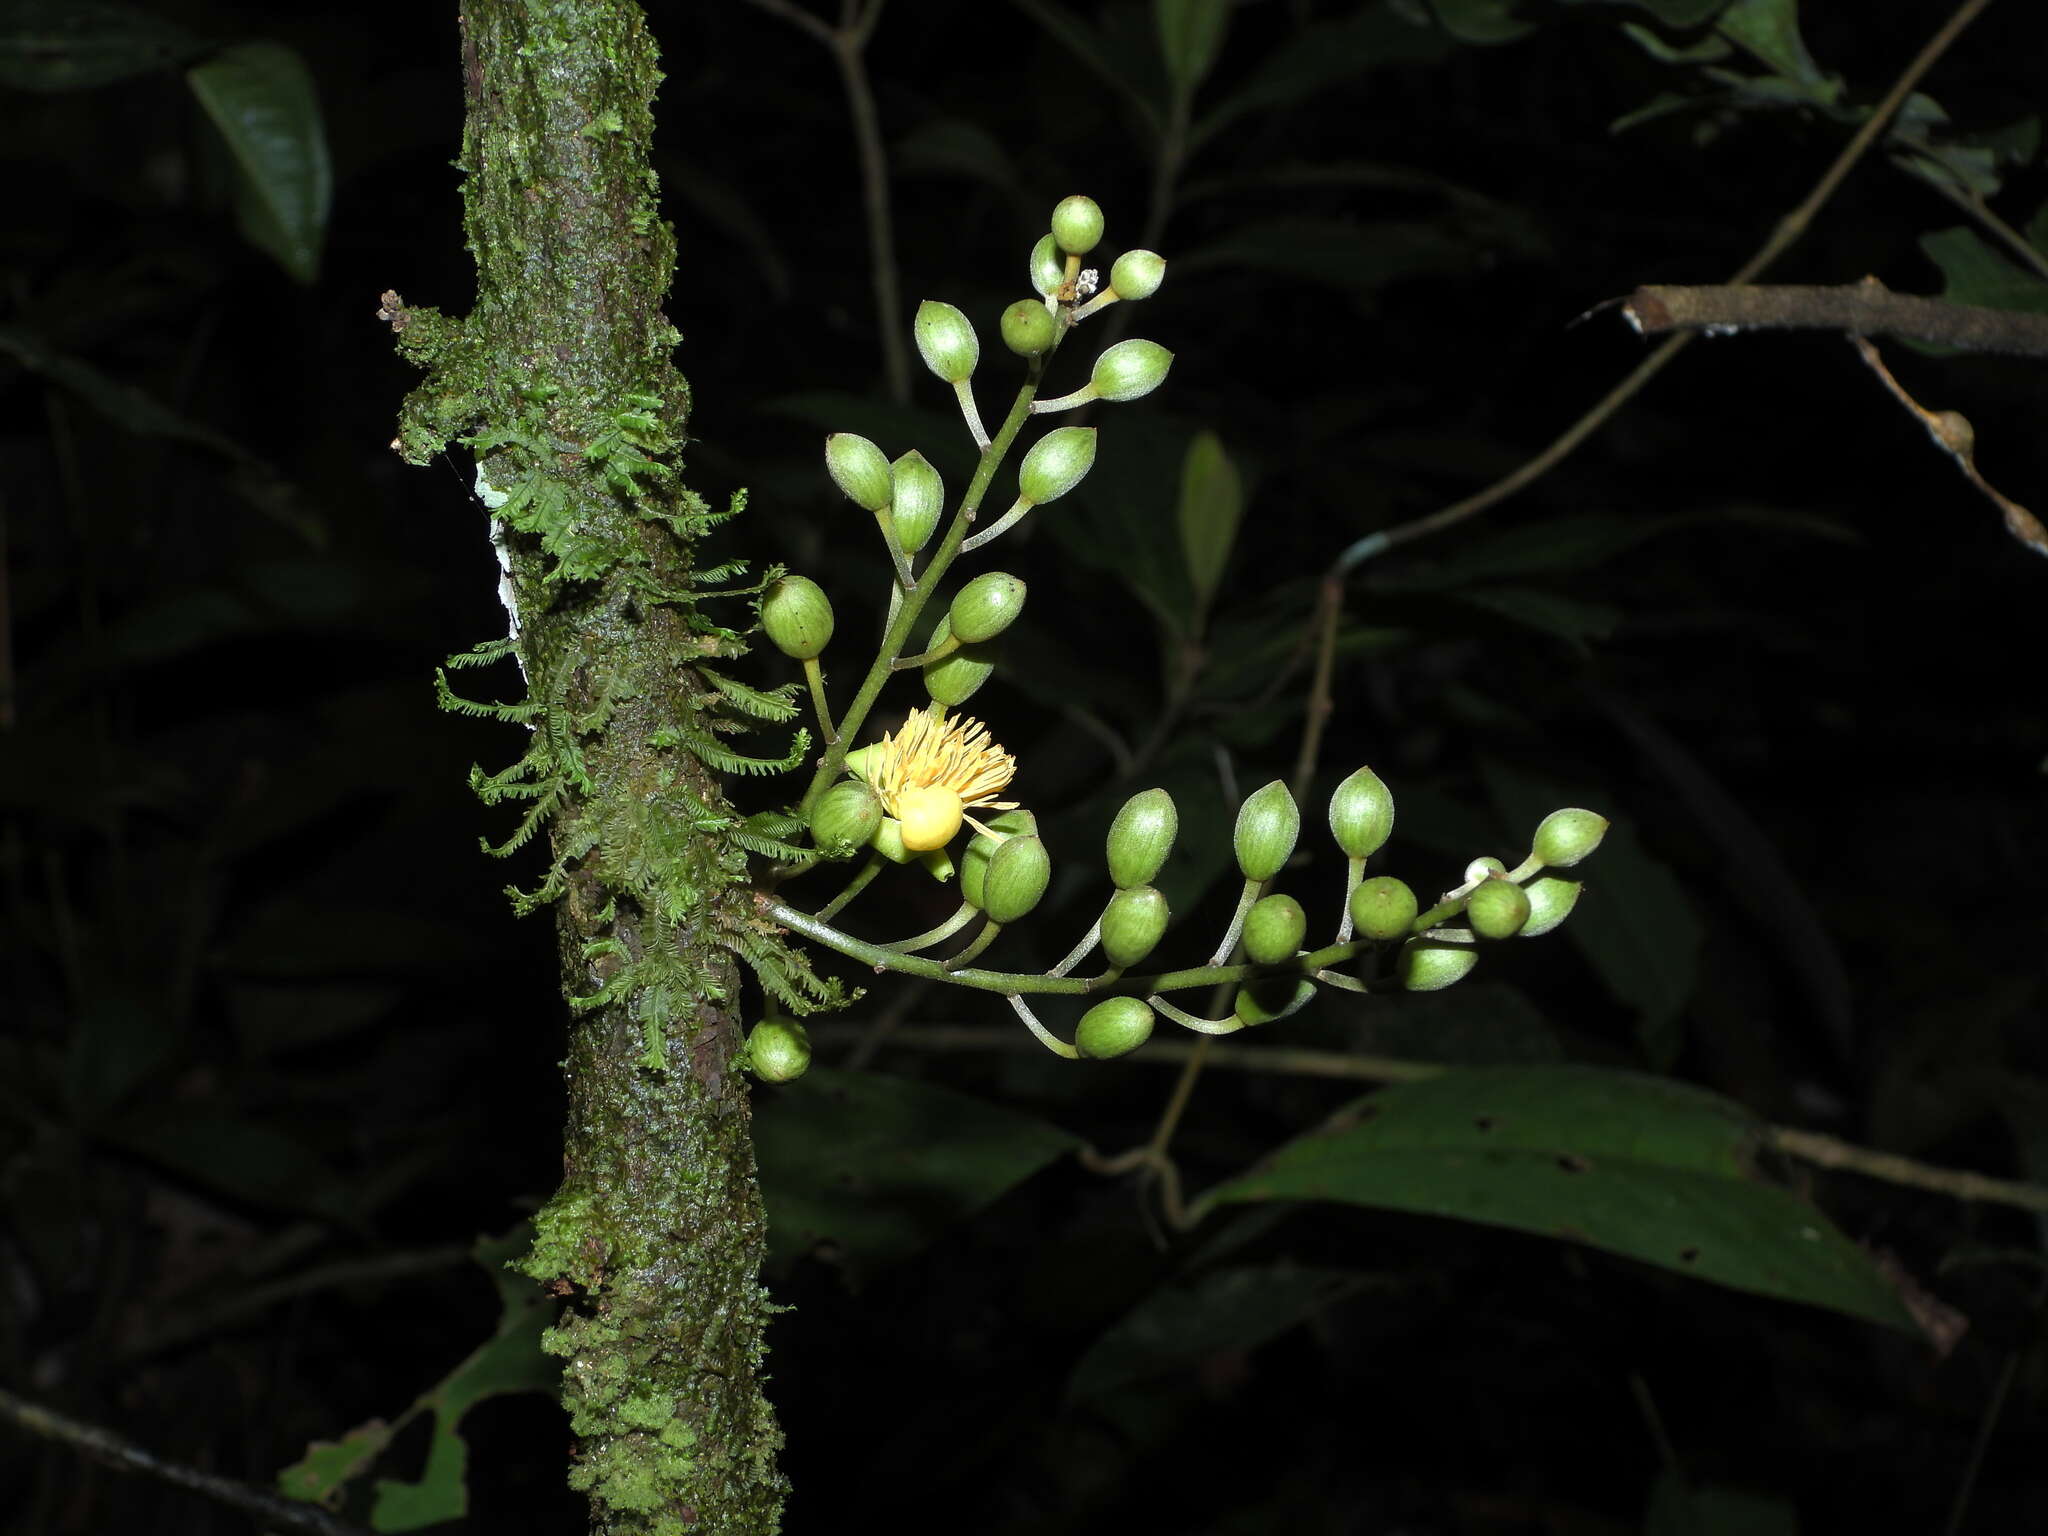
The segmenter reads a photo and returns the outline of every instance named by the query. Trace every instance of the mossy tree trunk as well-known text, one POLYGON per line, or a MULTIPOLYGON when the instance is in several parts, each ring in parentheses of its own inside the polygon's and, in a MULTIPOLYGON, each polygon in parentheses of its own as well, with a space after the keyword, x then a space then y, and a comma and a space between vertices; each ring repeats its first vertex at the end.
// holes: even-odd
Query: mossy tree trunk
MULTIPOLYGON (((519 804, 528 818, 507 849, 544 830, 553 850, 547 877, 521 904, 556 903, 564 993, 572 1003, 564 1183, 542 1212, 527 1270, 566 1301, 550 1345, 565 1358, 564 1397, 579 1442, 571 1482, 590 1491, 594 1531, 739 1535, 776 1529, 784 1486, 774 1464, 780 1437, 758 1385, 767 1302, 758 1284, 764 1230, 753 1160, 733 952, 764 940, 741 888, 744 865, 714 771, 725 730, 706 668, 740 645, 694 602, 693 544, 715 518, 676 478, 689 390, 669 359, 678 338, 661 310, 675 255, 649 163, 657 52, 638 7, 627 0, 465 0, 462 16, 466 230, 479 275, 474 312, 460 321, 385 296, 400 348, 429 371, 406 405, 398 448, 417 463, 459 439, 477 455, 482 499, 495 506, 515 638, 456 659, 458 664, 517 656, 529 689, 521 704, 453 706, 521 721, 532 745, 514 768, 476 781, 486 801, 519 804)), ((541 1004, 518 1027, 552 1027, 541 1004)), ((490 571, 479 530, 479 580, 490 571)))

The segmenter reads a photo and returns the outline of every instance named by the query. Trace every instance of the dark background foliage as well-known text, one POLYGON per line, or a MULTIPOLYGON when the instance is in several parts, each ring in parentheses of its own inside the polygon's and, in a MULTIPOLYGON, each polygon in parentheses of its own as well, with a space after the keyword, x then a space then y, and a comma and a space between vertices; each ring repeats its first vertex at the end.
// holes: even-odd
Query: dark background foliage
MULTIPOLYGON (((257 1482, 364 1419, 397 1415, 492 1330, 498 1307, 467 1245, 515 1226, 556 1172, 561 1014, 544 920, 513 921, 464 776, 517 752, 506 729, 436 713, 433 667, 504 627, 468 464, 410 472, 385 448, 409 377, 373 314, 382 288, 459 313, 469 284, 456 198, 461 99, 453 8, 389 5, 302 12, 164 1, 152 10, 215 42, 274 36, 312 64, 334 156, 336 200, 317 282, 300 286, 234 232, 224 154, 173 68, 73 93, 7 91, 0 503, 11 650, 0 752, 0 1381, 187 1463, 257 1482), (184 426, 139 432, 142 395, 184 426)), ((1530 797, 1609 810, 1641 840, 1631 876, 1590 865, 1585 939, 1508 948, 1453 992, 1388 1002, 1335 995, 1252 1042, 1461 1062, 1580 1060, 1676 1073, 1781 1121, 2008 1177, 2048 1174, 2040 631, 2048 574, 1832 337, 1792 336, 1698 344, 1558 472, 1483 518, 1365 565, 1352 585, 1321 786, 1370 761, 1401 803, 1390 867, 1434 891, 1477 853, 1520 854, 1530 797)), ((1497 1229, 1334 1206, 1274 1207, 1168 1239, 1145 1192, 1060 1159, 961 1222, 908 1213, 908 1242, 783 1244, 772 1387, 790 1438, 791 1530, 1343 1532, 1674 1529, 1672 1469, 1715 1488, 1701 1529, 1935 1528, 1960 1493, 1987 1423, 1969 1529, 2028 1530, 2047 1522, 2038 1225, 2005 1210, 1814 1172, 1821 1208, 1969 1321, 1955 1350, 1497 1229)), ((1170 953, 1204 952, 1227 906, 1223 836, 1236 795, 1289 770, 1306 682, 1298 654, 1316 576, 1351 541, 1472 492, 1548 442, 1638 359, 1643 344, 1590 307, 1644 282, 1716 281, 1741 264, 1848 134, 1824 113, 1727 99, 1623 34, 1628 8, 1530 3, 1526 38, 1471 47, 1407 4, 1242 3, 1198 110, 1313 58, 1193 152, 1162 216, 1169 282, 1127 322, 1179 354, 1166 390, 1109 414, 1091 483, 1000 546, 1034 594, 1007 668, 974 703, 1018 756, 1060 868, 1052 905, 1005 945, 1011 965, 1062 953, 1105 891, 1092 851, 1124 794, 1171 783, 1190 828, 1170 953), (1245 474, 1249 509, 1190 686, 1153 610, 1186 603, 1173 511, 1182 452, 1208 428, 1245 474), (1667 90, 1703 99, 1621 133, 1609 126, 1667 90)), ((871 531, 819 473, 825 428, 923 448, 959 486, 963 434, 921 370, 909 406, 883 402, 858 185, 838 78, 823 48, 752 6, 654 4, 667 61, 659 166, 682 254, 672 305, 696 399, 690 481, 710 497, 752 489, 730 549, 824 581, 851 649, 885 580, 871 531)), ((888 138, 904 294, 961 304, 990 342, 1054 200, 1085 189, 1109 210, 1111 248, 1138 243, 1155 194, 1152 143, 1127 99, 1020 9, 897 0, 868 56, 888 138)), ((1174 1077, 1145 1058, 1085 1068, 1030 1051, 917 1049, 917 1021, 1022 1033, 991 998, 877 986, 846 1021, 818 1023, 819 1057, 958 1089, 1116 1152, 1148 1136, 1174 1077)), ((1942 291, 1921 239, 1966 217, 1880 155, 1868 158, 1773 278, 1942 291)), ((0 1438, 4 1520, 18 1531, 242 1531, 243 1516, 0 1438)), ((1351 1100, 1356 1083, 1211 1069, 1174 1147, 1191 1190, 1216 1182, 1351 1100)), ((475 1528, 561 1531, 575 1521, 558 1410, 529 1393, 469 1414, 475 1528)), ((2023 503, 2048 501, 2040 366, 1889 352, 1923 400, 1971 415, 1987 475, 2023 503)), ((2020 3, 1993 7, 1925 84, 1964 141, 2005 131, 2038 107, 2048 24, 2020 3)), ((1937 22, 1922 4, 1807 6, 1806 43, 1868 105, 1937 22)), ((1092 13, 1112 65, 1138 93, 1158 90, 1148 7, 1092 13)), ((943 917, 951 899, 906 877, 848 921, 885 939, 943 917)), ((2048 183, 2018 139, 1994 207, 2025 226, 2048 183)), ((1322 929, 1339 873, 1320 834, 1294 888, 1322 929)), ((804 1135, 794 1096, 768 1112, 817 1168, 845 1154, 804 1135)), ((887 1203, 887 1180, 854 1160, 840 1199, 887 1203)), ((421 1431, 379 1470, 415 1475, 421 1431)))

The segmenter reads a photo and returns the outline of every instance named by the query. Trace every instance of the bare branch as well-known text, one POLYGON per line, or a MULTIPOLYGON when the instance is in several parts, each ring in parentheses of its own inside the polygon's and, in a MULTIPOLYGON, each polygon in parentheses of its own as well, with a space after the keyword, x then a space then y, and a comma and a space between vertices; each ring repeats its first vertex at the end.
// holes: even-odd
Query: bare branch
POLYGON ((0 1420, 36 1436, 66 1446, 92 1460, 115 1469, 155 1477, 257 1517, 270 1527, 320 1536, 368 1536, 362 1528, 335 1517, 320 1506, 293 1499, 264 1488, 162 1458, 141 1445, 99 1425, 85 1423, 0 1388, 0 1420))
POLYGON ((1862 359, 1899 402, 1921 422, 1939 447, 1951 454, 1966 477, 1998 507, 2012 536, 2037 552, 2048 556, 2048 532, 2032 513, 1988 484, 1974 464, 1974 429, 1968 419, 1953 410, 1930 411, 1919 405, 1888 371, 1872 343, 1859 335, 1849 338, 1862 359))
POLYGON ((1717 335, 1764 329, 1825 330, 1860 336, 1887 336, 1935 344, 1969 352, 2048 357, 2048 315, 1976 306, 1891 292, 1874 277, 1839 286, 1641 286, 1620 305, 1622 317, 1645 337, 1685 330, 1717 335))

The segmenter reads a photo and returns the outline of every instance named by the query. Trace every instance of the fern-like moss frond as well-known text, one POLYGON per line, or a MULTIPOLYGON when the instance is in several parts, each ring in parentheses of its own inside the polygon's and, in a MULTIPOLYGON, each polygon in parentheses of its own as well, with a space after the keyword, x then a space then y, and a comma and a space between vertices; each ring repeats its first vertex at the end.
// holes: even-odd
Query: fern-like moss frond
POLYGON ((769 690, 758 690, 709 670, 699 668, 700 673, 732 707, 754 718, 774 722, 786 721, 798 715, 802 710, 796 701, 797 683, 788 683, 769 690))
POLYGON ((500 703, 468 699, 455 693, 448 682, 445 669, 436 668, 436 696, 438 706, 443 710, 479 718, 489 718, 523 723, 531 721, 543 711, 544 705, 531 699, 513 703, 500 703))
POLYGON ((513 655, 516 650, 516 640, 510 635, 478 645, 470 650, 448 657, 445 666, 450 669, 457 669, 489 665, 513 655))

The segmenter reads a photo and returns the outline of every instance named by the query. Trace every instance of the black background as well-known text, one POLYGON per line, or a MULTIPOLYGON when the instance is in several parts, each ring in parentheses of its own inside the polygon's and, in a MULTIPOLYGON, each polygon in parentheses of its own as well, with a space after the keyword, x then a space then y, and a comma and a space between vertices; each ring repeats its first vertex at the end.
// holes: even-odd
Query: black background
MULTIPOLYGON (((558 1167, 560 1009, 545 919, 513 920, 464 775, 517 753, 512 731, 435 712, 432 668, 505 624, 466 462, 409 470, 386 448, 410 376, 374 315, 381 289, 460 313, 470 290, 457 203, 461 92, 453 8, 158 6, 208 39, 287 41, 317 75, 337 189, 319 281, 300 287, 234 233, 221 154, 176 71, 5 101, 4 323, 223 434, 235 453, 130 432, 47 374, 0 361, 14 721, 0 739, 0 1009, 0 1382, 191 1464, 265 1484, 310 1441, 403 1409, 492 1327, 490 1286, 449 1250, 530 1212, 558 1167), (249 1301, 252 1286, 394 1255, 393 1273, 249 1301)), ((1483 767, 1502 763, 1629 820, 1683 889, 1702 933, 1683 1007, 1656 1033, 1561 939, 1495 960, 1455 1014, 1331 999, 1262 1039, 1451 1060, 1575 1059, 1676 1071, 1779 1121, 2014 1178, 2044 1161, 2041 630, 2048 573, 1833 337, 1779 336, 1697 344, 1557 472, 1480 519, 1361 571, 1320 784, 1370 760, 1403 806, 1391 868, 1441 889, 1472 852, 1511 852, 1483 767), (1559 555, 1528 585, 1611 620, 1565 636, 1472 600, 1484 559, 1589 518, 1612 556, 1559 555), (1667 738, 1791 874, 1819 929, 1794 933, 1781 892, 1642 742, 1667 738)), ((1316 1206, 1243 1237, 1248 1255, 1351 1272, 1356 1289, 1266 1342, 1187 1343, 1179 1367, 1092 1402, 1065 1396, 1068 1372, 1105 1326, 1188 1264, 1129 1186, 1059 1163, 905 1262, 872 1272, 814 1253, 778 1275, 770 1390, 789 1433, 790 1531, 1606 1532, 1639 1529, 1667 1445, 1688 1476, 1787 1501, 1808 1529, 1939 1529, 2004 1382, 1966 1529, 2029 1530, 2043 1521, 2039 1226, 2008 1210, 1815 1173, 1820 1205, 1970 1320, 1955 1352, 1523 1235, 1316 1206)), ((1627 8, 1529 5, 1531 37, 1488 49, 1390 21, 1383 63, 1246 115, 1193 155, 1157 247, 1180 266, 1128 323, 1178 354, 1165 390, 1094 420, 1139 498, 1035 513, 1152 530, 1171 565, 1179 446, 1207 427, 1246 471, 1250 506, 1211 630, 1211 668, 1151 766, 1248 790, 1290 768, 1305 677, 1279 679, 1320 571, 1349 542, 1467 495, 1548 443, 1643 355, 1613 316, 1573 317, 1642 283, 1724 279, 1808 190, 1850 131, 1810 111, 1694 111, 1610 133, 1657 92, 1705 89, 1621 35, 1627 8), (1350 232, 1325 248, 1271 230, 1283 218, 1350 232)), ((728 550, 816 574, 857 636, 885 579, 868 528, 819 473, 820 393, 878 395, 881 376, 852 143, 831 58, 793 27, 744 3, 651 6, 667 69, 656 158, 681 251, 671 307, 696 400, 687 478, 712 500, 751 489, 728 550)), ((896 1, 868 53, 886 135, 904 296, 957 302, 983 327, 986 412, 1006 388, 992 328, 1057 197, 1085 190, 1107 209, 1111 250, 1137 241, 1152 190, 1151 141, 1126 102, 1018 9, 896 1), (1001 150, 1005 176, 940 164, 965 124, 1001 150)), ((1012 669, 981 695, 1069 879, 1013 960, 1060 953, 1102 891, 1086 855, 1127 782, 1070 701, 1142 742, 1164 691, 1152 620, 1085 538, 1027 524, 1002 555, 1034 591, 1012 669)), ((1147 1136, 1171 1071, 883 1046, 871 1062, 1044 1116, 1112 1152, 1147 1136)), ((1771 277, 1941 291, 1918 240, 1967 216, 1873 154, 1771 277)), ((243 1531, 245 1517, 0 1437, 4 1518, 20 1531, 243 1531)), ((1970 415, 1989 479, 2024 504, 2048 504, 2040 367, 1887 349, 1922 401, 1970 415)), ((471 1414, 473 1527, 559 1531, 580 1520, 559 1411, 528 1395, 471 1414)), ((1211 1071, 1175 1147, 1197 1189, 1317 1121, 1355 1084, 1211 1071)), ((2034 6, 1993 6, 1923 85, 1966 133, 2038 111, 2047 30, 2034 6)), ((1810 50, 1869 104, 1938 22, 1940 7, 1807 6, 1810 50)), ((1223 99, 1333 5, 1245 3, 1198 106, 1223 99)), ((992 999, 922 993, 901 1017, 1014 1027, 992 999)), ((839 1064, 893 997, 879 987, 847 1023, 818 1024, 820 1059, 839 1064)), ((1993 205, 2023 226, 2048 186, 2023 163, 1993 205)), ((1225 882, 1186 906, 1182 953, 1207 949, 1225 882)), ((943 389, 917 368, 913 402, 958 439, 943 389)), ((1145 54, 1147 11, 1092 12, 1145 54)), ((913 920, 950 899, 900 886, 913 920)))

